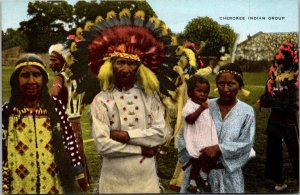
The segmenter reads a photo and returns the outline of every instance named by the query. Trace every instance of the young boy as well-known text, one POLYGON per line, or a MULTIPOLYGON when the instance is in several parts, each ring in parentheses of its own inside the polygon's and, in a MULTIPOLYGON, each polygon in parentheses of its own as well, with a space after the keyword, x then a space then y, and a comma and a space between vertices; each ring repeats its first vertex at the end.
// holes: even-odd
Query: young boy
POLYGON ((204 184, 208 186, 206 181, 209 170, 210 169, 206 167, 211 163, 212 160, 205 157, 199 151, 205 147, 214 145, 218 144, 218 139, 215 126, 210 114, 208 107, 208 95, 210 91, 210 85, 208 80, 202 76, 198 75, 195 75, 189 79, 187 83, 188 85, 188 95, 190 99, 188 99, 183 109, 183 113, 184 121, 183 119, 184 137, 187 151, 192 158, 191 161, 192 167, 190 175, 190 182, 189 191, 194 192, 198 192, 196 181, 199 175, 199 174, 204 184))

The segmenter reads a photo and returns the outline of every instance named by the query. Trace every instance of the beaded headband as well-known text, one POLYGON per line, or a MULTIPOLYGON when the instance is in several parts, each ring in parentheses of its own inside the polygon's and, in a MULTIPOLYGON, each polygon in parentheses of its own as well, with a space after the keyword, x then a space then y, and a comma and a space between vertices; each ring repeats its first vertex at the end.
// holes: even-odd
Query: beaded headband
POLYGON ((41 68, 46 71, 45 66, 42 64, 38 62, 28 61, 20 63, 15 66, 15 70, 16 70, 21 67, 33 65, 33 66, 37 66, 41 68))
POLYGON ((138 55, 134 54, 124 53, 126 52, 119 52, 115 51, 112 53, 108 55, 110 56, 103 58, 105 60, 112 57, 120 57, 128 59, 131 59, 137 61, 141 61, 138 55))
POLYGON ((229 73, 239 76, 241 78, 243 78, 243 76, 239 73, 235 71, 229 70, 220 70, 218 73, 218 75, 222 73, 229 73))

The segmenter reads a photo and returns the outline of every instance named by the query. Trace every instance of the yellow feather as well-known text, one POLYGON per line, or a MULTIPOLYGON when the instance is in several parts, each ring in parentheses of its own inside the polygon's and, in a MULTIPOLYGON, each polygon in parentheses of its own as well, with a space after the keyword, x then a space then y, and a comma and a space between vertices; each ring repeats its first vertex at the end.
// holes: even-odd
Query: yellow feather
POLYGON ((177 88, 175 92, 170 92, 172 99, 176 101, 176 109, 177 111, 176 122, 174 130, 175 144, 178 138, 178 135, 181 129, 183 124, 182 119, 182 111, 185 104, 188 98, 187 91, 187 86, 186 81, 182 67, 181 67, 177 65, 172 69, 175 71, 179 74, 182 81, 182 84, 178 87, 177 88))
POLYGON ((177 99, 177 95, 176 91, 169 91, 168 89, 168 91, 170 95, 170 97, 165 97, 168 98, 173 101, 177 101, 176 97, 177 99))
POLYGON ((107 14, 106 19, 110 19, 111 18, 116 17, 116 12, 112 10, 113 11, 109 11, 107 14))
POLYGON ((104 20, 102 16, 97 16, 95 20, 95 24, 99 24, 100 23, 104 20))
POLYGON ((185 48, 182 46, 178 46, 175 52, 176 55, 182 55, 184 51, 183 49, 185 48))
POLYGON ((183 49, 187 56, 188 56, 189 60, 189 62, 190 66, 194 67, 196 69, 197 68, 196 61, 195 53, 190 49, 186 48, 183 49))
POLYGON ((72 42, 70 47, 70 51, 73 52, 77 50, 77 46, 75 42, 72 42))
POLYGON ((212 69, 209 65, 208 67, 202 68, 198 70, 195 74, 198 75, 206 76, 212 73, 212 69))
POLYGON ((165 24, 164 24, 160 27, 162 27, 162 35, 164 36, 168 35, 168 26, 165 24))
POLYGON ((72 73, 70 69, 68 67, 67 69, 66 67, 65 72, 67 76, 68 77, 72 76, 72 73))
POLYGON ((158 18, 153 16, 154 17, 152 17, 148 20, 153 23, 154 23, 156 29, 157 27, 158 29, 158 25, 159 26, 161 22, 158 18))
POLYGON ((137 75, 138 81, 143 86, 147 93, 153 94, 154 90, 155 91, 159 92, 159 82, 155 74, 148 68, 142 64, 141 64, 138 71, 137 75))
POLYGON ((184 75, 184 72, 181 66, 176 65, 176 66, 173 67, 174 72, 175 71, 180 75, 184 75))
POLYGON ((177 87, 178 92, 177 107, 178 112, 177 117, 174 133, 174 136, 176 140, 178 137, 178 135, 181 129, 183 124, 182 117, 182 111, 185 104, 188 98, 187 93, 187 86, 185 81, 178 89, 177 87))
POLYGON ((179 66, 183 69, 188 65, 188 60, 186 56, 182 56, 179 60, 177 64, 179 66))
POLYGON ((83 29, 80 27, 79 26, 76 30, 76 37, 80 39, 81 41, 83 39, 82 32, 83 34, 83 29))
POLYGON ((78 94, 75 92, 72 93, 72 98, 75 99, 76 98, 78 94))
MULTIPOLYGON (((180 76, 179 79, 178 77, 175 83, 179 86, 180 86, 185 83, 185 79, 186 80, 185 74, 182 67, 179 65, 175 65, 177 66, 174 66, 173 70, 177 72, 180 76)), ((176 92, 178 92, 177 89, 176 92)))
POLYGON ((192 77, 188 74, 183 75, 185 76, 185 80, 191 79, 189 78, 192 77))
POLYGON ((130 10, 128 8, 124 8, 119 14, 119 17, 128 16, 130 17, 131 15, 130 10))
POLYGON ((250 91, 245 89, 241 89, 242 93, 245 97, 248 97, 250 95, 250 91))
POLYGON ((64 56, 65 60, 68 65, 72 65, 74 62, 74 58, 69 52, 68 54, 64 56))
POLYGON ((112 66, 110 59, 107 59, 101 67, 99 71, 98 77, 100 81, 100 86, 103 91, 107 90, 109 88, 111 80, 113 75, 112 66))
POLYGON ((145 17, 145 12, 141 10, 140 10, 136 12, 134 16, 136 18, 140 18, 144 19, 145 17))
POLYGON ((177 37, 174 35, 170 38, 172 39, 171 44, 173 46, 178 45, 177 37))
POLYGON ((90 21, 87 21, 84 27, 84 31, 90 31, 90 30, 94 24, 90 21))

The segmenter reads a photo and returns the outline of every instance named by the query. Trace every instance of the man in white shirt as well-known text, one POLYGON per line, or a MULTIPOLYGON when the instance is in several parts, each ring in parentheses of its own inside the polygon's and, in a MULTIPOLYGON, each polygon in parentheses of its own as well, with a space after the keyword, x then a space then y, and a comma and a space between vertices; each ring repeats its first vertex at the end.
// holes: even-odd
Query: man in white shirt
POLYGON ((99 183, 99 193, 144 193, 148 192, 159 193, 159 179, 156 173, 156 165, 154 157, 158 150, 158 147, 164 143, 165 132, 164 109, 158 97, 154 95, 148 94, 143 90, 143 87, 136 83, 136 74, 140 63, 134 60, 123 58, 113 58, 112 65, 114 82, 108 90, 100 92, 95 98, 91 106, 91 113, 93 126, 93 136, 98 151, 103 158, 99 183))

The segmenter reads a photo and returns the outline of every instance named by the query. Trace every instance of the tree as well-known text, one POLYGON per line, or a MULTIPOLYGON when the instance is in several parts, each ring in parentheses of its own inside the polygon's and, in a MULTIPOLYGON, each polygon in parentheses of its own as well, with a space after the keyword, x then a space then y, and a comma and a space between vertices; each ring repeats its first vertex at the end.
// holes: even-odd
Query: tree
POLYGON ((101 10, 100 4, 99 4, 94 1, 90 2, 83 1, 79 1, 75 4, 74 8, 73 17, 75 25, 76 26, 82 26, 84 25, 86 21, 90 20, 93 21, 96 17, 97 16, 102 14, 103 10, 101 10))
POLYGON ((26 50, 28 46, 28 40, 25 34, 17 30, 11 29, 13 28, 9 28, 5 31, 6 32, 2 31, 2 48, 3 50, 18 46, 21 46, 22 50, 26 50))
POLYGON ((237 37, 237 34, 231 29, 229 25, 220 25, 215 21, 208 17, 197 17, 188 23, 184 30, 184 32, 179 36, 179 40, 189 41, 192 42, 199 43, 202 41, 208 41, 203 51, 202 56, 219 56, 219 51, 222 46, 224 46, 226 50, 225 52, 230 52, 237 37))
POLYGON ((27 21, 21 22, 19 30, 25 34, 28 38, 28 51, 33 52, 46 52, 51 44, 64 41, 68 34, 75 32, 75 27, 84 27, 84 24, 89 20, 94 21, 97 16, 101 16, 106 19, 106 13, 113 10, 117 13, 124 8, 129 8, 134 14, 137 10, 141 9, 145 11, 147 16, 156 16, 155 13, 146 1, 102 1, 98 4, 95 0, 90 2, 82 1, 78 1, 74 6, 70 5, 65 1, 39 1, 29 2, 27 12, 32 18, 27 21))
POLYGON ((19 30, 21 30, 28 38, 28 45, 29 43, 28 51, 33 52, 46 52, 51 44, 64 40, 69 30, 73 23, 72 15, 73 7, 64 1, 56 2, 46 2, 37 1, 33 2, 29 2, 27 11, 29 16, 33 16, 30 20, 21 22, 19 30))
MULTIPOLYGON (((114 11, 118 14, 123 8, 127 8, 131 10, 132 14, 139 10, 144 10, 146 16, 157 16, 156 14, 151 7, 146 1, 101 1, 99 4, 95 1, 89 2, 83 1, 79 1, 75 4, 74 9, 74 13, 73 17, 75 21, 76 26, 79 26, 83 27, 84 25, 88 20, 93 21, 97 16, 101 16, 106 19, 106 13, 113 10, 114 11)), ((146 21, 149 18, 145 18, 146 21)))

